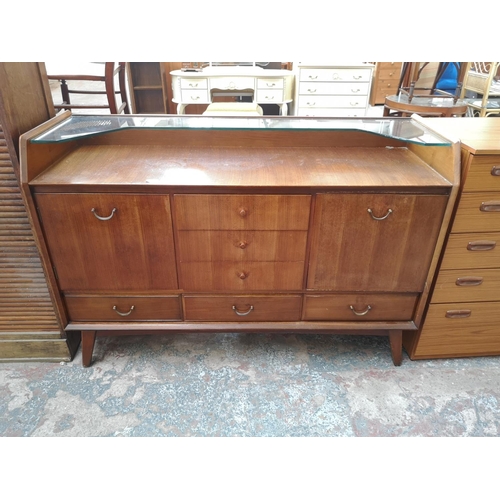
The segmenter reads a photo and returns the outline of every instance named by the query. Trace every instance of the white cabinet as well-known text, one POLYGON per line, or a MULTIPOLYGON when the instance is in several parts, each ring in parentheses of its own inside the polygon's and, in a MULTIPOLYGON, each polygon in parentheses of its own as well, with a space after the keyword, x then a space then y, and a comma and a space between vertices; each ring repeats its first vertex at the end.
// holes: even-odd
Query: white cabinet
POLYGON ((298 63, 297 70, 296 100, 295 114, 301 116, 315 116, 346 117, 365 116, 367 112, 373 70, 374 66, 370 64, 348 65, 323 65, 298 63))

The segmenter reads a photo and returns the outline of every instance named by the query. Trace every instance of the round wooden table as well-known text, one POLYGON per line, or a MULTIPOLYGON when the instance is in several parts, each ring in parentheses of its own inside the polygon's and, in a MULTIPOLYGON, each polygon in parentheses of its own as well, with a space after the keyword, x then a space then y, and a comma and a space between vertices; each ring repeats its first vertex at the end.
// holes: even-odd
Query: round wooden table
POLYGON ((395 114, 402 116, 409 116, 413 114, 418 114, 422 116, 448 117, 457 116, 464 116, 467 111, 467 103, 463 101, 459 100, 454 103, 454 98, 437 96, 414 96, 410 103, 406 94, 387 96, 385 99, 383 116, 389 116, 395 114))

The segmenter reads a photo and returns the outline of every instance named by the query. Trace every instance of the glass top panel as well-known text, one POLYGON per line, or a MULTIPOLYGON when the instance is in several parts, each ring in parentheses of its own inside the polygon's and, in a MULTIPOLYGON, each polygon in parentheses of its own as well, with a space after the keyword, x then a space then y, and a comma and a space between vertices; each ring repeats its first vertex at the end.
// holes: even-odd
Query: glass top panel
POLYGON ((187 129, 200 130, 204 129, 223 130, 284 130, 293 131, 316 130, 345 130, 362 131, 408 142, 431 145, 449 145, 450 142, 410 118, 348 118, 278 117, 223 117, 184 115, 72 115, 47 131, 31 139, 31 142, 39 143, 63 142, 85 137, 104 134, 126 129, 187 129))

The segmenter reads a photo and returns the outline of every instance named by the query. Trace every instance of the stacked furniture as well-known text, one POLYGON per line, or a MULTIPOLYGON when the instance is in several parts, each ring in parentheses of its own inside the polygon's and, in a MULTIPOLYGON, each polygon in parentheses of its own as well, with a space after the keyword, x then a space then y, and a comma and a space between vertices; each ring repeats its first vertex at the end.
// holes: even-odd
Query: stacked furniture
POLYGON ((384 104, 386 96, 398 94, 399 85, 403 63, 401 62, 376 62, 371 89, 369 104, 372 106, 379 104, 384 104))
POLYGON ((297 77, 295 97, 295 114, 300 116, 339 117, 354 117, 363 116, 367 114, 373 68, 372 64, 348 65, 326 65, 298 63, 297 68, 297 77))
POLYGON ((412 359, 471 356, 500 354, 500 134, 500 121, 486 118, 440 118, 439 120, 428 118, 423 121, 442 133, 460 138, 462 149, 462 183, 454 216, 425 320, 417 336, 406 335, 405 346, 412 359))
POLYGON ((196 332, 252 332, 373 334, 389 336, 394 365, 402 362, 402 331, 417 331, 446 233, 459 182, 459 147, 413 119, 322 120, 292 117, 118 116, 111 117, 73 116, 67 112, 22 136, 22 183, 30 197, 32 222, 58 286, 57 312, 67 331, 82 331, 83 365, 90 365, 96 336, 115 333, 196 332))

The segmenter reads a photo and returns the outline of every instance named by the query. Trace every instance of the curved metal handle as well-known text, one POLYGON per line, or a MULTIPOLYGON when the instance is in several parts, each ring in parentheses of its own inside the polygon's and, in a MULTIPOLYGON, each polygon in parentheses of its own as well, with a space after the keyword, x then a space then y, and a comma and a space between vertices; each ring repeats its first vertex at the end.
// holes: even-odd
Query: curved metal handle
POLYGON ((446 311, 445 316, 447 318, 454 319, 458 319, 467 318, 471 316, 471 310, 450 310, 446 311))
POLYGON ((105 217, 100 216, 96 213, 95 208, 92 208, 91 211, 98 220, 105 221, 110 220, 114 215, 117 210, 116 208, 113 208, 111 213, 109 216, 105 217))
POLYGON ((377 217, 374 215, 372 210, 370 209, 367 210, 370 215, 371 215, 372 219, 380 221, 383 220, 387 219, 390 214, 393 213, 393 210, 389 208, 385 216, 381 217, 377 217))
POLYGON ((350 102, 351 107, 352 106, 356 106, 360 104, 357 102, 352 103, 354 102, 350 102))
POLYGON ((316 93, 317 91, 317 89, 307 89, 307 92, 312 93, 316 93))
POLYGON ((195 101, 200 99, 200 96, 191 96, 191 100, 194 100, 195 101))
POLYGON ((274 100, 275 96, 265 96, 265 100, 274 100))
POLYGON ((312 102, 307 102, 307 105, 310 106, 315 106, 316 103, 315 102, 311 103, 312 102))
POLYGON ((457 286, 478 286, 482 284, 483 282, 483 278, 481 277, 467 276, 469 277, 464 277, 458 278, 455 282, 457 286))
POLYGON ((189 86, 192 87, 198 87, 198 83, 189 82, 189 86))
POLYGON ((358 88, 356 89, 351 88, 351 92, 356 93, 360 92, 362 90, 358 88))
POLYGON ((470 251, 488 251, 492 250, 496 247, 496 243, 495 241, 483 240, 479 240, 477 241, 469 242, 467 246, 467 250, 470 251))
POLYGON ((112 308, 118 315, 122 316, 126 316, 130 315, 135 308, 135 307, 136 306, 132 305, 129 311, 125 313, 121 312, 118 310, 116 305, 112 308))
POLYGON ((275 87, 276 85, 276 83, 274 82, 267 82, 266 85, 268 87, 275 87))
POLYGON ((354 81, 355 80, 358 80, 362 78, 362 75, 357 75, 359 76, 353 76, 354 81))
POLYGON ((316 75, 309 75, 309 79, 310 79, 314 80, 318 78, 318 76, 316 75))
POLYGON ((232 309, 238 316, 245 316, 249 314, 253 311, 254 307, 251 305, 247 311, 242 312, 237 309, 233 304, 232 309))
POLYGON ((365 310, 360 312, 355 310, 355 308, 351 305, 349 306, 351 310, 355 315, 359 316, 363 316, 367 314, 371 309, 371 307, 369 304, 365 310))

